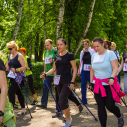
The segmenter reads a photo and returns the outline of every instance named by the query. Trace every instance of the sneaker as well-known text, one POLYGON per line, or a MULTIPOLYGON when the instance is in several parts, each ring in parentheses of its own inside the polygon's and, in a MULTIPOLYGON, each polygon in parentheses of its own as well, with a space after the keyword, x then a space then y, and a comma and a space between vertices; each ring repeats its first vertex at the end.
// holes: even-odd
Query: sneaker
POLYGON ((61 113, 60 112, 56 112, 53 116, 52 114, 52 118, 61 117, 61 113))
POLYGON ((14 104, 13 108, 16 109, 18 109, 18 105, 14 104))
POLYGON ((118 118, 118 125, 119 127, 123 127, 124 124, 123 115, 122 113, 120 118, 118 118))
POLYGON ((79 112, 80 112, 84 109, 83 108, 81 104, 77 107, 79 108, 79 112))
POLYGON ((43 108, 47 108, 47 107, 41 104, 36 104, 37 107, 43 108))
POLYGON ((70 123, 65 122, 62 126, 63 127, 70 127, 72 122, 72 117, 70 123))
POLYGON ((36 105, 38 102, 39 101, 34 100, 31 105, 36 105))

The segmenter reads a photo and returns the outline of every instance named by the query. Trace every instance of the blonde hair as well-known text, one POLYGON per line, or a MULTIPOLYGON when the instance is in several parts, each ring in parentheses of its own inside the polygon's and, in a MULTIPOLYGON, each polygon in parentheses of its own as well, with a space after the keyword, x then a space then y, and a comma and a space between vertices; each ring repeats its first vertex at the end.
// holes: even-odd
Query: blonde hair
POLYGON ((7 46, 8 47, 12 47, 16 48, 16 52, 18 49, 18 45, 15 41, 11 41, 6 44, 7 46))
POLYGON ((116 45, 115 42, 111 42, 111 46, 115 47, 116 49, 116 45))
POLYGON ((87 42, 88 44, 92 44, 91 43, 89 39, 84 39, 82 42, 82 43, 87 42))

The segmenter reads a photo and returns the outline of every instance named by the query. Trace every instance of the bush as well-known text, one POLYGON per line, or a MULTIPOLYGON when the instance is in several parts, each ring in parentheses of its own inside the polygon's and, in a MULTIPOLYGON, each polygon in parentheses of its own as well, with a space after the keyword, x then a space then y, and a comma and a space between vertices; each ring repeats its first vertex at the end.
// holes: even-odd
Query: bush
POLYGON ((42 89, 43 83, 43 79, 40 79, 40 75, 42 71, 43 73, 44 69, 44 63, 42 62, 38 62, 36 63, 32 63, 32 70, 34 81, 34 86, 36 90, 38 90, 42 89))

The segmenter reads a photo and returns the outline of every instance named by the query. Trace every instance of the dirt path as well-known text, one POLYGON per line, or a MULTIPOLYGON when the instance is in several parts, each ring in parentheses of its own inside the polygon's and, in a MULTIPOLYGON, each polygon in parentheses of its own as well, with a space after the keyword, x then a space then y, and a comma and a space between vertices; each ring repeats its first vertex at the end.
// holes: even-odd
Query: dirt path
MULTIPOLYGON (((62 117, 58 118, 52 118, 53 113, 54 115, 55 109, 55 103, 53 99, 49 93, 49 98, 48 105, 47 109, 41 109, 35 106, 33 106, 29 105, 30 110, 32 113, 33 119, 30 119, 30 116, 27 109, 27 114, 24 116, 16 116, 17 118, 17 127, 61 127, 63 123, 62 121, 62 117)), ((71 115, 73 120, 72 125, 71 127, 100 127, 100 126, 99 122, 96 122, 93 117, 90 113, 86 114, 86 110, 88 113, 88 110, 83 106, 84 109, 83 109, 82 113, 79 113, 78 109, 73 103, 69 101, 71 115)), ((97 115, 97 105, 93 105, 95 104, 95 101, 93 97, 89 91, 87 92, 88 102, 88 107, 94 115, 98 118, 97 115)), ((107 111, 108 112, 107 127, 118 127, 117 120, 115 116, 107 111)), ((120 107, 121 112, 125 115, 124 116, 125 126, 123 127, 127 127, 127 108, 123 105, 116 104, 120 107)), ((81 95, 78 89, 76 89, 76 94, 77 92, 79 96, 81 95)), ((40 100, 41 97, 39 95, 41 95, 41 93, 38 94, 39 100, 40 100)), ((20 110, 18 109, 19 110, 15 110, 15 114, 20 110)), ((126 98, 125 97, 127 103, 127 96, 126 98)), ((31 101, 32 99, 30 95, 31 101)))

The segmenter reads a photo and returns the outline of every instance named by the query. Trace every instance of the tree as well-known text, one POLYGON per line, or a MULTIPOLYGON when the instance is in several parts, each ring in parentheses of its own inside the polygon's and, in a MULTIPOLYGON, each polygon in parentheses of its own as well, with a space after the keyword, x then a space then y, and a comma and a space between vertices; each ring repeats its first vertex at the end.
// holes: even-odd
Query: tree
POLYGON ((58 39, 62 37, 62 27, 64 16, 65 5, 63 4, 65 4, 65 0, 60 0, 60 4, 59 13, 57 24, 57 28, 56 32, 57 30, 57 35, 56 39, 58 39))
POLYGON ((90 7, 90 9, 87 23, 86 24, 85 30, 78 43, 76 46, 76 48, 75 48, 73 53, 74 53, 75 56, 76 54, 80 48, 82 44, 82 41, 86 36, 88 32, 88 30, 90 26, 92 18, 94 8, 95 2, 97 0, 92 0, 90 7))
POLYGON ((17 20, 14 33, 13 38, 12 40, 16 41, 17 36, 19 27, 22 14, 22 10, 23 0, 19 0, 19 7, 17 20))

